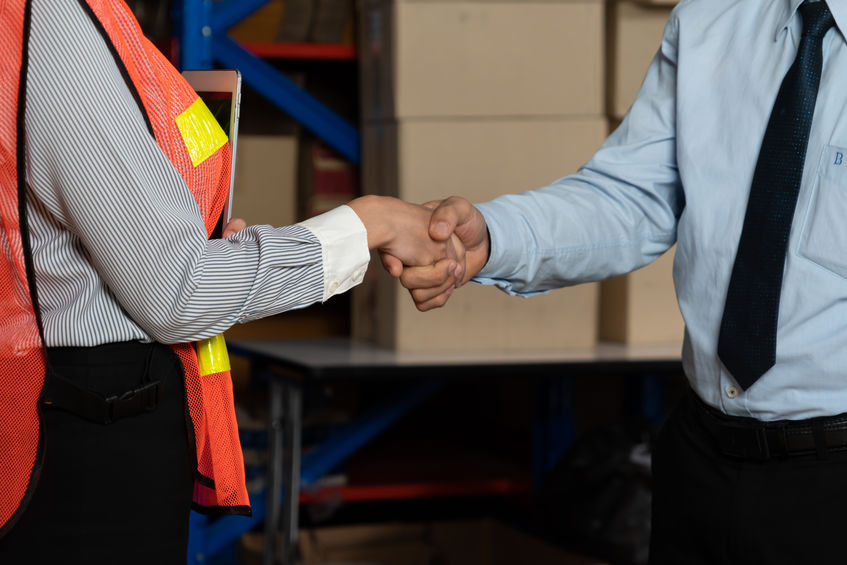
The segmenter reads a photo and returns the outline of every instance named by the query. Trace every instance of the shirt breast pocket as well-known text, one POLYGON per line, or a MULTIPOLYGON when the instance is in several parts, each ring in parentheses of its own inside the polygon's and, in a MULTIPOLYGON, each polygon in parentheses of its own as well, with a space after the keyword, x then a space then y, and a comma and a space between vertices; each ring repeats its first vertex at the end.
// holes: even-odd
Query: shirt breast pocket
POLYGON ((847 278, 847 149, 830 145, 825 148, 821 157, 816 180, 816 184, 805 220, 799 244, 798 254, 842 277, 847 278))

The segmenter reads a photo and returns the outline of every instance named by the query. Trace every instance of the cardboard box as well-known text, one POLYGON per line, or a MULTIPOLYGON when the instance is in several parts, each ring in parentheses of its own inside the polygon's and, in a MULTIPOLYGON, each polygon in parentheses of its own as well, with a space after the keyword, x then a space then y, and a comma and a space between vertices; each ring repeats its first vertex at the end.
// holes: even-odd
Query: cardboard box
POLYGON ((249 225, 268 224, 277 227, 295 223, 297 207, 296 197, 297 185, 297 138, 293 136, 269 135, 247 135, 243 134, 238 137, 232 216, 244 219, 249 225))
POLYGON ((399 524, 379 524, 332 527, 300 531, 300 548, 304 565, 354 564, 381 565, 512 565, 516 563, 530 563, 534 565, 602 565, 599 560, 572 554, 533 537, 495 520, 399 524))
POLYGON ((353 0, 269 0, 265 4, 243 20, 231 28, 229 35, 238 41, 247 42, 297 42, 342 43, 353 44, 354 19, 353 0))
POLYGON ((637 96, 650 63, 660 47, 664 29, 673 5, 659 2, 651 3, 636 2, 629 0, 610 0, 607 10, 607 78, 607 110, 610 116, 620 119, 625 115, 637 96))
POLYGON ((278 25, 274 40, 282 42, 302 42, 307 41, 313 17, 314 8, 314 4, 313 0, 285 0, 282 17, 278 19, 278 25))
POLYGON ((556 290, 549 294, 526 298, 510 296, 493 287, 470 284, 456 292, 444 308, 422 313, 416 309, 407 291, 395 280, 378 268, 371 268, 364 283, 354 295, 352 333, 354 337, 374 342, 383 347, 404 351, 532 350, 592 347, 596 343, 598 287, 596 283, 556 290))
POLYGON ((603 112, 603 23, 604 3, 600 0, 551 0, 540 2, 504 1, 450 1, 360 0, 359 32, 362 100, 362 115, 365 121, 389 118, 595 115, 603 112))
MULTIPOLYGON (((458 194, 474 202, 487 201, 498 195, 540 187, 576 170, 592 155, 606 137, 607 121, 599 116, 567 119, 405 120, 364 126, 363 191, 395 196, 414 202, 423 202, 458 194)), ((365 283, 353 291, 352 335, 397 350, 539 349, 591 347, 596 342, 598 285, 581 285, 526 299, 509 296, 497 289, 473 284, 456 291, 445 308, 423 313, 416 310, 405 288, 377 267, 369 269, 365 283)))
POLYGON ((643 268, 623 276, 601 282, 600 305, 600 323, 599 338, 604 340, 635 344, 683 343, 684 324, 677 304, 672 275, 674 249, 671 249, 655 261, 643 268))
POLYGON ((349 39, 349 27, 353 20, 354 5, 353 0, 313 0, 315 7, 309 37, 311 41, 319 43, 342 43, 349 39))
POLYGON ((606 138, 608 131, 608 121, 599 116, 511 119, 394 120, 363 125, 362 193, 396 196, 414 202, 424 202, 459 194, 474 202, 486 201, 502 194, 519 192, 544 186, 561 177, 574 172, 590 159, 606 138))
POLYGON ((436 558, 436 549, 425 537, 425 526, 410 524, 381 524, 377 525, 345 526, 300 531, 299 542, 303 565, 319 564, 406 565, 430 565, 436 558))
MULTIPOLYGON (((283 22, 285 11, 296 12, 296 4, 301 3, 309 4, 311 0, 269 0, 267 3, 242 20, 228 31, 229 36, 238 41, 258 41, 262 42, 275 40, 279 28, 283 22)), ((289 19, 293 14, 289 14, 289 19)))

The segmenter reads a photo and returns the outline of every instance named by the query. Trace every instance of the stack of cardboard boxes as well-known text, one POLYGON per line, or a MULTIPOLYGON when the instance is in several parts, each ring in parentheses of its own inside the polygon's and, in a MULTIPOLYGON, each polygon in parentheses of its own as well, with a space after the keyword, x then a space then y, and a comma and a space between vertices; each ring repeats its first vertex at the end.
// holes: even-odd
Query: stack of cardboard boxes
MULTIPOLYGON (((673 0, 357 0, 363 155, 361 180, 362 192, 392 195, 415 203, 459 194, 479 203, 501 194, 538 188, 574 171, 588 159, 622 118, 637 94, 646 69, 657 50, 673 0)), ((683 328, 672 288, 672 251, 642 270, 598 285, 581 285, 526 300, 510 297, 493 288, 474 285, 453 295, 448 308, 425 314, 417 312, 406 292, 378 268, 370 269, 368 283, 354 291, 352 335, 400 350, 570 348, 590 347, 598 338, 634 344, 681 341, 683 328)), ((324 170, 303 161, 308 155, 315 164, 335 162, 318 151, 304 151, 291 136, 250 135, 246 130, 240 140, 234 213, 253 223, 287 224, 340 203, 353 194, 295 195, 297 153, 301 153, 300 172, 324 170)), ((242 40, 272 39, 285 17, 296 15, 297 2, 273 1, 232 34, 242 40)))
MULTIPOLYGON (((604 5, 602 0, 550 0, 534 2, 494 0, 359 0, 363 148, 362 191, 393 196, 419 203, 458 194, 480 203, 501 194, 537 188, 574 171, 592 155, 608 133, 604 111, 604 5)), ((491 287, 473 286, 455 294, 448 308, 424 314, 418 313, 404 288, 377 269, 370 269, 368 283, 358 288, 353 300, 352 335, 400 350, 447 350, 591 347, 596 341, 598 285, 581 285, 525 300, 511 297, 491 287)))
MULTIPOLYGON (((674 253, 672 249, 654 262, 638 271, 601 283, 599 334, 600 339, 631 344, 681 343, 684 331, 683 321, 679 312, 673 287, 672 272, 674 253)), ((620 123, 639 92, 647 68, 659 49, 664 29, 676 0, 608 0, 607 8, 606 47, 606 106, 611 131, 620 123)))

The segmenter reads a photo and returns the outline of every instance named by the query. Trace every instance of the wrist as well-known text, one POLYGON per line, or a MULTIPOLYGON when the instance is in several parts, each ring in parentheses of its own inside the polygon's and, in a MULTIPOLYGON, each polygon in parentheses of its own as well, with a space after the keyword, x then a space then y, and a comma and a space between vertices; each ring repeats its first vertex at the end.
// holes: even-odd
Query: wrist
POLYGON ((388 245, 392 238, 390 228, 390 224, 386 219, 390 214, 385 203, 388 197, 384 197, 375 195, 365 195, 352 200, 348 205, 359 217, 366 230, 368 247, 371 250, 384 247, 388 245))

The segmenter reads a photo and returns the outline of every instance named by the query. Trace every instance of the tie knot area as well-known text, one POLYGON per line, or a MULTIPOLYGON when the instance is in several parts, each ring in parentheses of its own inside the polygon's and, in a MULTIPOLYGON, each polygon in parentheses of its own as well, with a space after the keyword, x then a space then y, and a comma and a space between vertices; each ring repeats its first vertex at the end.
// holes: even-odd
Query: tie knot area
POLYGON ((810 36, 816 38, 822 38, 826 33, 835 23, 832 14, 824 0, 812 2, 807 0, 798 8, 803 20, 803 36, 810 36))

